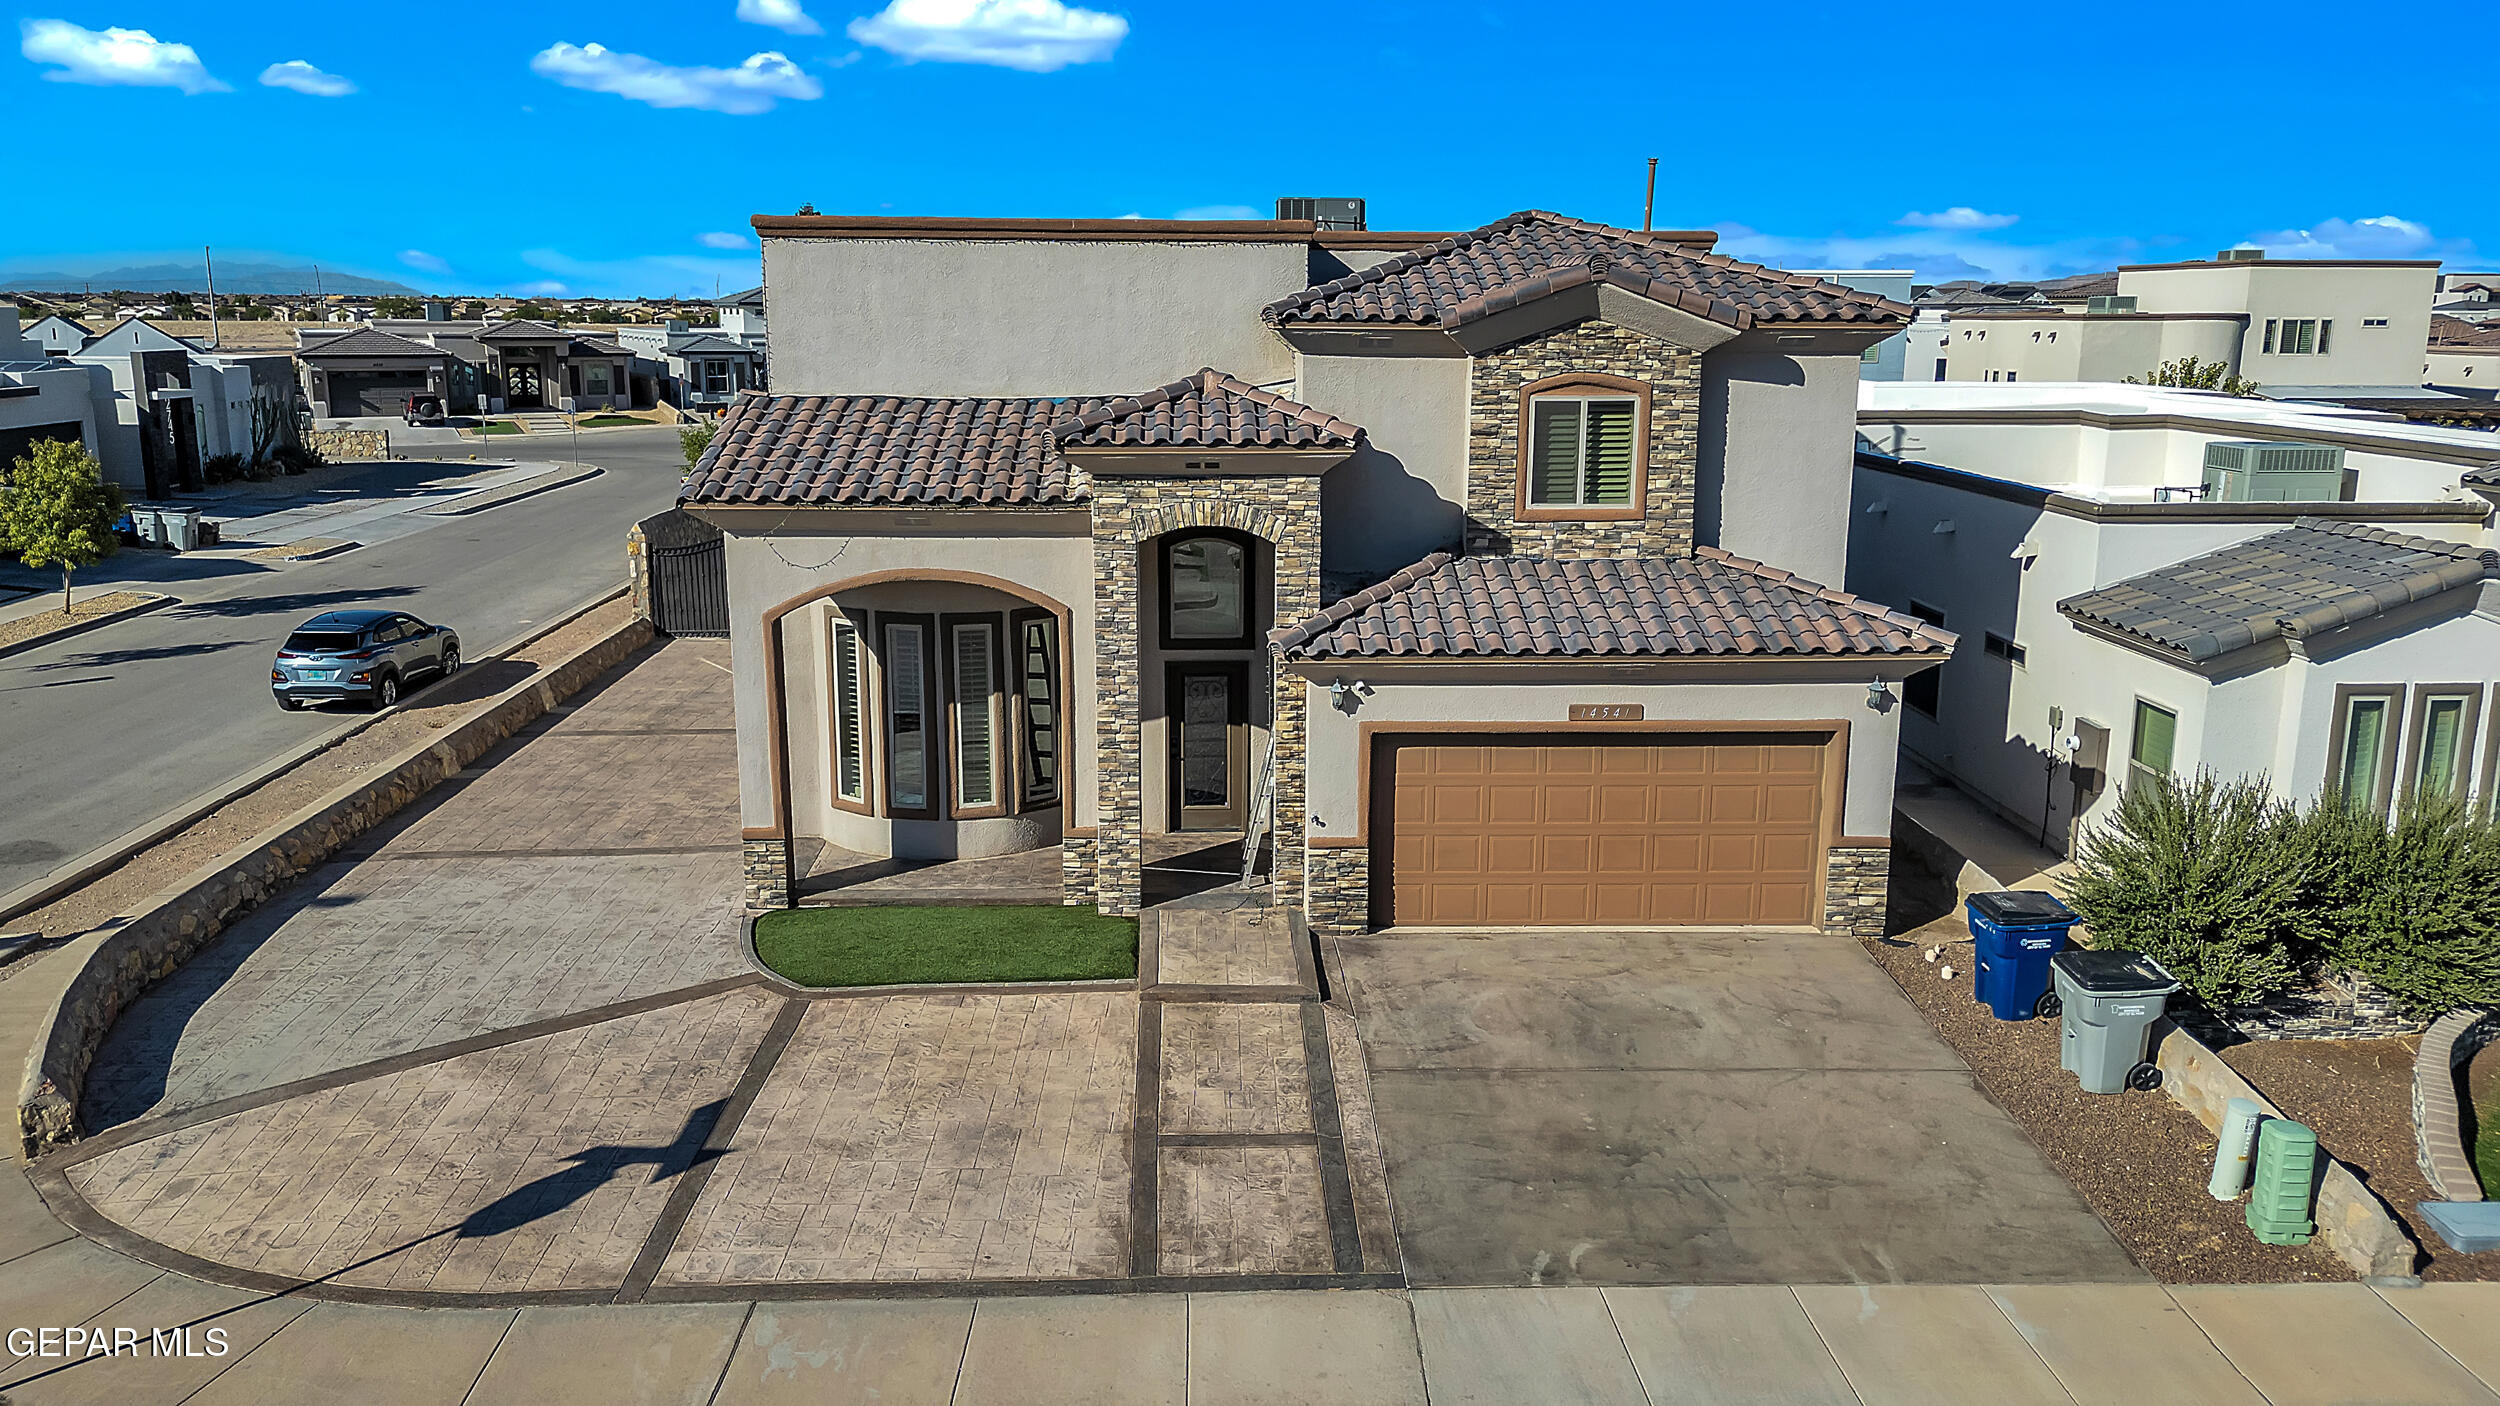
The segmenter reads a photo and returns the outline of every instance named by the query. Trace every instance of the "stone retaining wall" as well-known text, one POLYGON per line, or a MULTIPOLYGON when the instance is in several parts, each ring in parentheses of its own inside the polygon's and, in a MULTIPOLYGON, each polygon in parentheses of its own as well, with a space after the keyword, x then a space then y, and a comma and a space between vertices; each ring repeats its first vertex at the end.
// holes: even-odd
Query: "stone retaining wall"
MULTIPOLYGON (((2418 1249, 2386 1205, 2344 1164, 2322 1154, 2326 1167, 2317 1189, 2315 1215, 2320 1241, 2360 1275, 2376 1279, 2400 1279, 2412 1277, 2418 1249)), ((2248 1098, 2269 1118, 2286 1116, 2206 1045, 2167 1018, 2154 1026, 2155 1061, 2164 1074, 2163 1090, 2210 1130, 2219 1131, 2230 1098, 2248 1098)))
POLYGON ((62 988, 37 1029, 19 1092, 19 1130, 26 1158, 78 1139, 77 1105, 92 1058, 118 1015, 147 988, 174 972, 232 922, 612 668, 654 638, 648 622, 635 619, 547 671, 507 691, 466 722, 405 752, 389 771, 339 790, 155 897, 133 918, 81 938, 51 959, 50 968, 15 980, 60 979, 62 988))
POLYGON ((2414 1069, 2412 1112, 2420 1167, 2436 1195, 2451 1202, 2479 1202, 2485 1196, 2463 1136, 2465 1094, 2459 1088, 2458 1072, 2488 1045, 2500 1040, 2500 1013, 2469 1009, 2451 1012, 2432 1024, 2424 1035, 2414 1069))
POLYGON ((2314 991, 2287 994, 2258 1004, 2215 1010, 2183 999, 2173 1004, 2179 1019, 2209 1043, 2296 1039, 2362 1039, 2406 1036, 2424 1030, 2428 1022, 2407 1013, 2387 992, 2357 972, 2328 972, 2314 991))
POLYGON ((306 432, 302 438, 303 446, 329 460, 353 460, 388 459, 390 452, 388 431, 379 429, 333 429, 306 432))

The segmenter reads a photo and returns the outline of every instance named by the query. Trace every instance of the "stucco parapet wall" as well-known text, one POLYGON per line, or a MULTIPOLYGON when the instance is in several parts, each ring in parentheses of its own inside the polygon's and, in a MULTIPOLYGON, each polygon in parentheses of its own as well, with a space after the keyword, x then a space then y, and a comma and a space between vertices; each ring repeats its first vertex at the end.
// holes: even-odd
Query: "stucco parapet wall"
POLYGON ((2394 456, 2480 468, 2499 456, 2490 449, 2470 444, 2313 424, 2290 425, 2174 414, 2099 411, 2080 407, 2033 409, 2002 409, 1974 406, 1935 409, 1862 407, 1856 412, 1859 425, 2038 426, 2127 431, 2141 430, 2194 432, 2236 440, 2258 439, 2289 443, 2326 444, 2394 456))
POLYGON ((1067 242, 1230 243, 1309 243, 1318 230, 1314 220, 1250 220, 1238 221, 805 215, 783 216, 755 215, 750 226, 766 238, 973 241, 1017 240, 1067 242))
POLYGON ((304 447, 328 459, 387 459, 390 454, 389 431, 380 429, 333 429, 309 431, 303 437, 304 447))
MULTIPOLYGON (((2218 501, 2116 502, 2085 498, 1967 471, 1860 450, 1855 454, 1858 468, 1955 489, 2064 516, 2098 522, 2144 522, 2165 524, 2276 523, 2287 525, 2302 517, 2353 523, 2418 522, 2483 523, 2493 515, 2491 505, 2477 500, 2310 502, 2282 501, 2222 502, 2218 501)), ((1884 423, 1902 422, 1895 415, 1877 417, 1884 423)), ((2248 427, 2212 426, 2238 433, 2248 427)), ((2449 459, 2447 455, 2415 455, 2419 458, 2449 459)), ((2456 459, 2460 463, 2482 463, 2480 459, 2456 459)), ((1860 423, 1871 423, 1863 413, 1860 423)))
MULTIPOLYGON (((2324 1155, 2324 1172, 2317 1186, 2315 1217, 2320 1240, 2359 1275, 2371 1278, 2401 1278, 2413 1275, 2418 1248, 2387 1207, 2346 1165, 2324 1155)), ((2247 1098, 2268 1118, 2284 1118, 2283 1113, 2201 1041, 2168 1018, 2153 1027, 2154 1061, 2164 1074, 2163 1087, 2175 1101, 2210 1130, 2219 1132, 2230 1099, 2247 1098)))
POLYGON ((253 908, 609 670, 654 638, 648 621, 634 619, 535 677, 504 692, 459 726, 404 750, 382 774, 343 787, 150 899, 137 915, 82 937, 21 979, 57 982, 32 1035, 17 1101, 22 1155, 29 1159, 78 1139, 77 1106, 93 1056, 119 1014, 146 989, 178 969, 236 917, 253 908))
POLYGON ((2457 1072, 2487 1045, 2500 1040, 2500 1013, 2469 1009, 2442 1015, 2423 1035, 2414 1070, 2412 1109, 2419 1165, 2435 1194, 2451 1202, 2476 1202, 2486 1199, 2463 1136, 2465 1113, 2457 1072))

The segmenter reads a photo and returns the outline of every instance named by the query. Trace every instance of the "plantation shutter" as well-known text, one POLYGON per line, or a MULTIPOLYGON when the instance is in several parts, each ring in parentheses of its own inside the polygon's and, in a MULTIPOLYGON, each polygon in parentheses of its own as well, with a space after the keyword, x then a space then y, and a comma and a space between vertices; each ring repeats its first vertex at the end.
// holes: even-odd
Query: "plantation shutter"
POLYGON ((2357 810, 2375 809, 2379 761, 2384 743, 2384 727, 2389 706, 2384 698, 2357 698, 2351 701, 2346 719, 2344 747, 2338 770, 2338 787, 2347 805, 2357 810))
POLYGON ((1529 491, 1529 502, 1539 505, 1573 505, 1579 501, 1579 455, 1582 419, 1582 403, 1568 399, 1535 403, 1529 491))
POLYGON ((2457 789, 2462 728, 2466 703, 2464 697, 2435 697, 2428 702, 2421 726, 2420 758, 2417 774, 2417 789, 2426 796, 2453 794, 2457 789))
POLYGON ((2176 717, 2169 711, 2139 700, 2135 712, 2135 729, 2131 755, 2132 768, 2140 780, 2168 775, 2172 771, 2175 743, 2176 717))
POLYGON ((923 642, 918 626, 893 625, 888 627, 887 686, 891 735, 888 760, 890 800, 895 809, 918 810, 928 806, 923 642))
POLYGON ((1058 782, 1058 721, 1056 703, 1057 661, 1055 621, 1038 619, 1026 621, 1022 628, 1022 652, 1027 804, 1057 799, 1058 782))
POLYGON ((968 807, 995 805, 997 793, 993 752, 993 632, 989 625, 959 626, 954 636, 958 801, 968 807))
POLYGON ((1637 402, 1627 401, 1592 401, 1587 404, 1587 446, 1584 501, 1592 505, 1618 506, 1629 505, 1634 475, 1637 402))
POLYGON ((864 696, 859 633, 855 626, 838 618, 833 623, 833 639, 836 704, 837 773, 837 794, 844 799, 859 800, 864 798, 864 760, 862 744, 862 719, 864 696))

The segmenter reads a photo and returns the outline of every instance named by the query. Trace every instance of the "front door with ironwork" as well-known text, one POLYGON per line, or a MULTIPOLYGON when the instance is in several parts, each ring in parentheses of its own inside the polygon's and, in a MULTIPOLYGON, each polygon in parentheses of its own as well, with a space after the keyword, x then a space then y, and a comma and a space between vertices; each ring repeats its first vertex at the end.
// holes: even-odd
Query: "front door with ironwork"
POLYGON ((1166 704, 1168 712, 1171 830, 1238 830, 1245 820, 1248 785, 1248 665, 1243 662, 1172 663, 1167 669, 1166 704))
POLYGON ((540 367, 534 363, 506 363, 504 370, 507 409, 537 408, 543 405, 543 388, 540 367))

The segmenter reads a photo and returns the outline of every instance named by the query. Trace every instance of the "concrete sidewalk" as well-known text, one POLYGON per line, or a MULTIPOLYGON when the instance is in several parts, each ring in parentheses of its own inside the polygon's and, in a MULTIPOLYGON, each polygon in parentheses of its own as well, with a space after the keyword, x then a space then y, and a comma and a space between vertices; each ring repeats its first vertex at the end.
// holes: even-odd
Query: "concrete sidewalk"
POLYGON ((1008 1406, 1345 1402, 1657 1406, 1669 1402, 1992 1403, 2452 1403, 2500 1401, 2500 1284, 2444 1284, 2381 1292, 2358 1286, 1873 1286, 1291 1291, 915 1298, 413 1310, 255 1294, 167 1274, 70 1236, 45 1214, 20 1174, 0 1183, 0 1388, 13 1406, 350 1401, 381 1405, 865 1402, 1008 1406))

